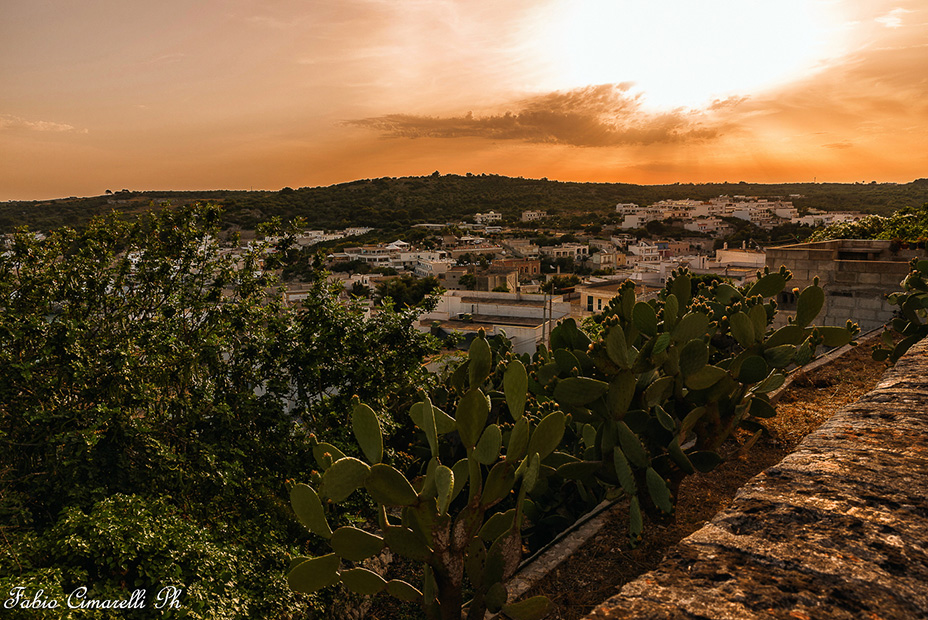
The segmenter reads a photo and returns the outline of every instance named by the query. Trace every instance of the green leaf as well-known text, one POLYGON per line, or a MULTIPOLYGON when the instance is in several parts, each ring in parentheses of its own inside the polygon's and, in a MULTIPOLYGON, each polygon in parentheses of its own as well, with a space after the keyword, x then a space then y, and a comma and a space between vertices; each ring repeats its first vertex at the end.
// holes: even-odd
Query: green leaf
POLYGON ((708 473, 717 467, 722 461, 721 456, 712 451, 697 451, 689 454, 688 457, 696 469, 703 473, 708 473))
POLYGON ((378 574, 365 568, 353 568, 341 572, 340 577, 342 582, 348 589, 357 594, 371 596, 379 593, 387 588, 388 582, 378 574))
POLYGON ((638 498, 636 495, 631 497, 629 507, 629 535, 630 545, 633 549, 638 545, 641 540, 641 535, 643 527, 643 521, 638 498))
POLYGON ((694 466, 687 456, 680 447, 679 436, 676 436, 668 446, 668 452, 674 462, 687 474, 692 474, 696 471, 694 466))
POLYGON ((823 344, 828 347, 840 347, 849 344, 852 339, 852 333, 843 327, 833 326, 822 326, 817 328, 820 334, 823 338, 823 344))
POLYGON ((634 496, 637 492, 637 487, 632 469, 627 459, 619 446, 616 446, 613 451, 614 464, 617 476, 621 486, 627 495, 634 496))
POLYGON ((355 527, 343 526, 334 531, 330 541, 333 551, 341 557, 355 562, 359 562, 375 555, 383 549, 384 541, 380 537, 355 527))
POLYGON ((679 309, 679 305, 678 298, 672 293, 664 300, 663 312, 664 330, 669 331, 674 325, 678 317, 679 309))
POLYGON ((609 384, 601 381, 585 377, 571 377, 558 381, 554 391, 554 398, 560 403, 567 405, 585 405, 599 398, 609 390, 609 384))
POLYGON ((493 613, 499 612, 505 604, 508 599, 508 592, 506 586, 499 582, 495 582, 488 590, 484 600, 488 612, 493 613))
POLYGON ((505 398, 511 415, 514 421, 519 421, 522 417, 524 412, 527 392, 528 388, 528 379, 525 367, 520 360, 512 360, 509 364, 505 373, 503 381, 505 398))
POLYGON ((787 344, 794 345, 799 345, 805 337, 803 327, 794 324, 790 324, 778 329, 766 340, 765 345, 768 349, 787 344))
POLYGON ((722 305, 728 305, 735 301, 739 301, 743 299, 743 297, 739 291, 731 285, 726 283, 720 283, 715 290, 715 300, 722 305))
POLYGON ((750 348, 755 342, 755 336, 753 323, 746 313, 738 311, 732 314, 730 318, 731 332, 734 337, 743 348, 750 348))
POLYGON ((509 438, 509 443, 507 447, 506 460, 513 461, 518 461, 522 459, 528 446, 530 434, 530 424, 527 418, 521 418, 514 426, 509 438))
POLYGON ((763 342, 767 327, 767 313, 764 306, 760 305, 755 305, 750 310, 748 314, 754 328, 754 332, 755 342, 763 342))
POLYGON ((661 406, 657 405, 654 409, 655 415, 662 427, 671 432, 676 431, 676 424, 673 417, 661 406))
POLYGON ((454 475, 453 470, 443 465, 439 465, 435 472, 435 479, 437 490, 438 508, 440 514, 446 514, 453 496, 454 484, 454 475))
POLYGON ((566 374, 570 373, 574 369, 580 370, 580 364, 577 358, 569 351, 565 349, 554 349, 553 354, 554 358, 560 372, 566 374))
POLYGON ((537 481, 541 465, 541 459, 537 453, 534 453, 527 458, 528 465, 523 470, 523 475, 522 484, 527 493, 533 489, 537 481))
POLYGON ((776 414, 776 410, 768 401, 757 397, 755 397, 750 400, 750 407, 749 412, 751 416, 759 418, 773 418, 776 414))
POLYGON ((337 503, 344 501, 357 489, 364 485, 370 470, 368 465, 357 459, 350 457, 345 457, 335 462, 323 475, 321 489, 322 494, 337 503))
POLYGON ((551 604, 548 598, 542 595, 538 595, 521 601, 503 606, 502 611, 505 615, 515 620, 540 620, 549 614, 551 604))
POLYGON ((485 506, 489 506, 504 498, 511 490, 515 482, 514 470, 511 463, 504 461, 500 461, 493 466, 487 476, 486 481, 481 496, 481 504, 485 506))
POLYGON ((453 501, 463 489, 468 480, 469 474, 469 463, 467 458, 462 458, 452 466, 453 480, 453 486, 450 501, 453 501))
POLYGON ((709 357, 709 350, 705 343, 700 337, 689 341, 683 346, 680 352, 679 366, 681 374, 685 377, 692 375, 700 371, 708 363, 709 357))
POLYGON ((639 302, 634 305, 632 316, 632 322, 636 329, 648 336, 655 336, 657 331, 657 317, 654 308, 649 304, 645 302, 639 302))
POLYGON ((601 461, 578 461, 561 464, 556 470, 557 474, 567 479, 576 480, 582 480, 590 477, 598 471, 602 466, 601 461))
POLYGON ((479 536, 488 543, 491 543, 512 528, 516 514, 515 508, 504 512, 498 512, 492 515, 484 524, 479 532, 479 536))
POLYGON ((438 434, 434 411, 429 398, 426 396, 421 400, 422 425, 420 428, 424 431, 432 456, 437 458, 438 450, 438 434))
POLYGON ((637 380, 635 375, 628 371, 622 371, 611 380, 607 397, 607 401, 609 409, 609 413, 616 419, 622 417, 626 412, 634 397, 637 380))
POLYGON ((481 335, 473 339, 469 348, 469 353, 468 358, 469 362, 468 369, 469 384, 472 389, 481 386, 491 372, 492 364, 492 353, 486 338, 481 335))
POLYGON ((352 424, 354 435, 366 458, 372 463, 378 463, 382 460, 383 452, 383 441, 381 429, 377 415, 368 405, 359 404, 353 408, 352 417, 352 424))
POLYGON ((337 583, 339 579, 338 568, 340 559, 335 553, 310 559, 296 565, 289 573, 287 577, 288 583, 291 589, 301 593, 308 594, 337 583))
MULTIPOLYGON (((431 407, 435 422, 435 424, 438 435, 449 433, 456 430, 455 419, 443 411, 432 403, 431 407)), ((410 408, 410 417, 418 428, 425 429, 425 403, 421 401, 413 404, 410 408)))
POLYGON ((763 357, 756 355, 751 355, 744 359, 738 373, 738 380, 742 383, 755 383, 763 380, 769 374, 769 368, 763 357))
POLYGON ((688 388, 696 390, 706 389, 714 385, 728 374, 724 369, 714 366, 708 365, 686 378, 686 384, 688 388))
POLYGON ((649 494, 657 507, 666 514, 673 512, 673 504, 670 490, 665 481, 653 468, 648 467, 646 471, 646 480, 649 494))
POLYGON ((406 558, 417 561, 426 561, 431 557, 432 551, 420 535, 408 528, 396 526, 388 526, 384 531, 384 540, 391 550, 406 558))
POLYGON ((670 288, 673 294, 677 299, 679 303, 679 307, 685 309, 690 305, 692 290, 692 277, 687 273, 678 273, 673 279, 670 288))
POLYGON ((421 592, 410 584, 404 581, 396 579, 392 579, 386 583, 386 592, 400 600, 408 602, 421 602, 423 596, 421 592))
POLYGON ((803 290, 798 297, 795 321, 798 326, 804 327, 810 324, 818 315, 824 304, 825 298, 824 291, 819 287, 814 285, 810 285, 803 290))
POLYGON ((414 504, 417 500, 417 493, 402 473, 391 466, 383 463, 372 466, 365 482, 365 487, 377 503, 389 506, 406 506, 414 504))
POLYGON ((542 460, 552 452, 559 445, 564 433, 565 425, 565 417, 562 411, 555 411, 544 417, 538 424, 535 430, 531 435, 527 452, 530 455, 537 452, 542 460))
POLYGON ((787 281, 785 276, 777 271, 763 276, 754 283, 747 292, 746 296, 750 297, 758 295, 767 298, 773 297, 780 293, 786 285, 787 281))
POLYGON ((772 392, 782 386, 785 381, 785 375, 779 373, 775 373, 771 375, 764 381, 759 386, 755 387, 753 391, 760 394, 772 392))
POLYGON ((345 457, 344 453, 334 446, 328 443, 321 442, 314 445, 312 448, 313 456, 321 470, 325 470, 329 468, 332 463, 345 457))
POLYGON ((606 334, 605 340, 606 352, 611 361, 623 369, 628 369, 630 364, 624 332, 620 325, 613 325, 606 334))
POLYGON ((301 523, 312 532, 325 538, 331 537, 332 531, 326 520, 321 502, 315 491, 307 485, 301 483, 294 485, 290 496, 293 509, 301 523))
POLYGON ((475 446, 484 429, 489 412, 489 403, 487 398, 479 388, 471 388, 460 400, 457 408, 455 417, 457 429, 464 445, 471 448, 475 446))
POLYGON ((676 342, 688 342, 697 338, 701 339, 707 334, 709 325, 709 317, 701 312, 694 311, 686 314, 672 331, 672 339, 676 342))
POLYGON ((646 467, 649 463, 648 455, 638 436, 626 425, 624 421, 618 421, 616 425, 619 436, 619 443, 623 452, 630 462, 639 467, 646 467))
POLYGON ((762 355, 771 367, 780 369, 785 368, 791 364, 796 352, 796 346, 791 344, 784 344, 771 348, 765 349, 762 355))
POLYGON ((475 448, 474 455, 478 462, 484 465, 491 465, 498 459, 502 442, 502 437, 499 425, 492 424, 487 426, 482 435, 475 448))
POLYGON ((674 377, 665 376, 658 379, 649 385, 645 391, 645 400, 648 406, 651 407, 663 402, 670 396, 674 383, 674 377))
POLYGON ((668 347, 670 343, 671 339, 671 334, 666 332, 658 335, 654 342, 654 346, 652 350, 652 355, 655 356, 660 354, 664 352, 668 347))

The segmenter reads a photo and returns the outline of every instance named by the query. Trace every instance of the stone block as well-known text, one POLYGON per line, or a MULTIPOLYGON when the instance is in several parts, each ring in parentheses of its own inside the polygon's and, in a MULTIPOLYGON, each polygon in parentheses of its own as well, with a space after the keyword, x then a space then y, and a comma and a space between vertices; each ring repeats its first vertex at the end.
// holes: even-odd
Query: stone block
POLYGON ((827 297, 826 303, 829 308, 840 308, 853 309, 857 307, 855 299, 851 297, 835 296, 827 297))
POLYGON ((882 285, 886 285, 892 287, 892 290, 901 290, 901 286, 900 284, 905 275, 906 274, 895 273, 891 271, 889 272, 885 272, 881 274, 880 279, 882 285))
POLYGON ((854 272, 839 271, 839 272, 834 273, 834 282, 842 284, 856 284, 858 281, 858 274, 854 272))
POLYGON ((862 284, 879 284, 881 279, 881 273, 873 273, 861 272, 858 276, 858 281, 862 284))

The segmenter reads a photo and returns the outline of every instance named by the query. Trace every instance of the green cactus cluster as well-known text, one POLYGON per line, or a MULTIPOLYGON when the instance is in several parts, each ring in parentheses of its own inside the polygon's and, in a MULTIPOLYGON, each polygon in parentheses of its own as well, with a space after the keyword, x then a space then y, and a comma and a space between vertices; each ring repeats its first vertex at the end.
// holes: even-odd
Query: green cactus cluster
POLYGON ((723 445, 738 427, 754 432, 748 446, 760 436, 763 420, 776 414, 768 395, 784 383, 787 369, 809 363, 820 345, 839 346, 852 342, 859 329, 851 323, 843 327, 813 327, 825 297, 817 281, 798 293, 796 316, 778 330, 771 327, 777 310, 775 298, 787 285, 792 275, 784 267, 774 273, 765 268, 754 283, 740 289, 723 282, 694 286, 692 276, 684 268, 673 273, 658 297, 647 301, 638 300, 632 283, 627 283, 601 314, 601 337, 593 343, 568 319, 552 332, 552 351, 539 351, 530 388, 538 398, 549 398, 570 415, 574 428, 565 433, 577 442, 555 472, 580 484, 585 493, 600 498, 619 488, 630 500, 629 531, 632 544, 640 540, 643 509, 656 516, 672 514, 680 482, 687 475, 711 470, 724 460, 723 445))
POLYGON ((384 442, 377 413, 356 401, 350 418, 362 460, 321 442, 313 450, 320 472, 292 489, 291 504, 303 525, 330 543, 331 554, 297 560, 289 573, 291 587, 309 593, 340 582, 357 594, 386 593, 421 604, 428 618, 482 618, 487 611, 517 619, 542 618, 550 607, 544 596, 510 604, 506 584, 520 563, 524 544, 535 549, 604 499, 628 499, 630 544, 635 545, 642 537, 643 515, 671 519, 683 477, 713 469, 726 458, 726 441, 739 428, 752 432, 740 449, 747 449, 763 432, 762 421, 776 414, 769 395, 783 384, 788 370, 811 362, 818 347, 851 344, 859 328, 849 322, 845 327, 814 326, 825 296, 817 280, 797 294, 797 313, 775 330, 776 298, 788 285, 792 275, 784 268, 759 272, 756 282, 740 288, 724 282, 697 282, 685 268, 674 272, 654 299, 638 299, 633 282, 625 283, 600 316, 595 341, 568 318, 551 331, 550 347, 539 346, 534 356, 516 356, 506 337, 486 338, 482 332, 471 342, 467 358, 439 387, 421 395, 408 411, 420 439, 413 449, 419 463, 404 473, 385 461, 384 442), (329 528, 329 503, 345 502, 356 491, 368 494, 377 506, 377 534, 352 526, 329 528), (360 564, 385 549, 423 564, 421 583, 387 580, 360 564))
POLYGON ((900 284, 903 290, 887 296, 889 303, 898 307, 896 315, 888 324, 881 337, 881 343, 872 351, 873 359, 880 361, 889 361, 892 365, 917 342, 928 335, 928 259, 913 259, 910 263, 910 271, 900 284), (894 341, 893 331, 900 335, 901 339, 898 343, 894 341))
POLYGON ((297 483, 291 491, 291 504, 302 524, 314 534, 329 540, 331 554, 295 560, 287 577, 292 588, 307 594, 339 582, 355 593, 370 595, 385 592, 403 600, 421 603, 428 618, 482 618, 488 610, 518 620, 541 618, 548 612, 549 602, 542 596, 510 604, 506 584, 522 559, 521 532, 527 493, 538 481, 541 462, 560 444, 566 421, 564 413, 555 409, 533 424, 525 413, 528 378, 524 364, 504 351, 495 357, 482 332, 471 344, 467 360, 455 379, 461 391, 452 417, 424 394, 410 409, 410 416, 430 449, 422 474, 411 479, 384 461, 383 438, 376 412, 356 400, 351 417, 353 432, 366 461, 343 454, 332 445, 317 443, 313 453, 322 472, 313 481, 317 487, 297 483), (330 529, 325 504, 344 502, 355 492, 366 492, 378 507, 378 534, 352 526, 330 529), (414 585, 400 580, 388 580, 359 564, 382 551, 385 547, 405 558, 423 563, 422 583, 414 585), (504 399, 510 420, 505 431, 491 416, 492 395, 504 399), (469 602, 462 601, 466 584, 473 593, 469 602), (464 450, 462 459, 448 460, 457 450, 464 450), (497 374, 503 393, 498 392, 492 379, 497 374), (504 502, 513 506, 507 510, 494 510, 504 502), (504 364, 495 363, 497 357, 504 358, 504 364))

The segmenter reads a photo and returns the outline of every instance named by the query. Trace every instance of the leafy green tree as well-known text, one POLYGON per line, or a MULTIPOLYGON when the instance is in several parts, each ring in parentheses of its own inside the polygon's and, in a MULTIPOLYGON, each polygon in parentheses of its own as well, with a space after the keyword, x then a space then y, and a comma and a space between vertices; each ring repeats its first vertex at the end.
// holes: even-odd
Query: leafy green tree
POLYGON ((477 279, 475 275, 471 274, 463 274, 459 279, 459 283, 464 289, 469 290, 475 290, 477 285, 477 279))
POLYGON ((398 277, 386 280, 377 285, 377 293, 380 300, 391 299, 396 308, 405 309, 431 303, 427 300, 440 289, 438 279, 433 277, 419 278, 410 274, 404 274, 398 277))
POLYGON ((330 406, 342 406, 352 392, 402 395, 421 383, 421 357, 432 350, 430 338, 413 329, 413 314, 386 310, 367 320, 357 308, 340 306, 320 267, 312 272, 314 293, 300 309, 287 308, 271 269, 286 250, 286 241, 271 254, 262 244, 235 254, 219 250, 220 210, 207 206, 149 213, 129 222, 116 215, 93 221, 85 230, 59 229, 42 239, 23 231, 0 258, 0 455, 0 516, 6 543, 0 555, 0 592, 25 584, 52 594, 87 585, 93 598, 175 584, 185 590, 180 604, 194 617, 302 618, 312 600, 292 594, 282 579, 287 555, 295 554, 306 537, 286 508, 286 481, 304 473, 313 445, 309 432, 332 424, 330 406))

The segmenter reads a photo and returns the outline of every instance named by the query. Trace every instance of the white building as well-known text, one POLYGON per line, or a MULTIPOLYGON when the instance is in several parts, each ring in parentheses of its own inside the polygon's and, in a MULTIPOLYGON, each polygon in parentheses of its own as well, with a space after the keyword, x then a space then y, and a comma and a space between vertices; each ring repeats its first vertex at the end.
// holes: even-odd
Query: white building
POLYGON ((500 222, 502 219, 502 214, 491 211, 487 213, 478 213, 474 216, 476 223, 481 224, 485 224, 495 222, 500 222))
POLYGON ((523 211, 521 217, 521 221, 526 222, 530 222, 540 220, 548 217, 547 212, 543 210, 530 210, 526 211, 523 211))
POLYGON ((528 295, 520 293, 502 293, 467 291, 446 291, 440 298, 434 310, 421 316, 418 328, 422 331, 456 332, 473 335, 482 328, 488 337, 503 332, 511 340, 515 354, 534 353, 538 344, 544 342, 557 322, 571 315, 571 304, 560 299, 539 295, 528 295))

